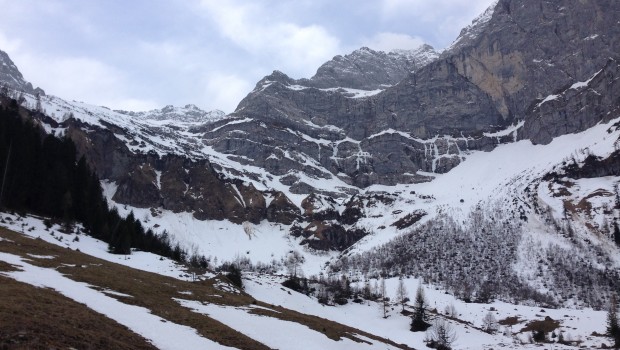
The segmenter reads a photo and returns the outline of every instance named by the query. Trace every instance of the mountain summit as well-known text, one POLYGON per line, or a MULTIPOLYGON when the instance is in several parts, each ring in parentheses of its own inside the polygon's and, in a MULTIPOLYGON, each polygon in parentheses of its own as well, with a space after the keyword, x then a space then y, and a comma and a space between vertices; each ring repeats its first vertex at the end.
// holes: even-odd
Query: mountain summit
POLYGON ((31 83, 26 81, 17 67, 6 52, 0 50, 0 85, 4 86, 34 95, 38 94, 43 96, 45 93, 42 89, 38 88, 35 89, 31 83))
POLYGON ((423 45, 413 50, 394 50, 388 53, 377 51, 364 47, 344 56, 337 56, 320 66, 314 76, 308 80, 304 79, 299 81, 299 85, 318 88, 350 88, 364 90, 384 89, 401 81, 406 75, 419 69, 438 57, 440 55, 429 45, 423 45))

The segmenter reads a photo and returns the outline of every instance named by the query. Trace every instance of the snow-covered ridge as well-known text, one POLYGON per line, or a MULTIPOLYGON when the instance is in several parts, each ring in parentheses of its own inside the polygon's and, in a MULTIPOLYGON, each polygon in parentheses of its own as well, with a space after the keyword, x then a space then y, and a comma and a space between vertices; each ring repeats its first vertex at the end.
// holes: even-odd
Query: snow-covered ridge
POLYGON ((222 110, 205 111, 192 104, 189 104, 182 107, 177 107, 169 105, 161 109, 156 109, 148 111, 136 112, 118 110, 114 111, 116 112, 145 120, 168 121, 175 121, 187 123, 207 123, 217 121, 223 119, 226 115, 222 110))
POLYGON ((33 88, 32 84, 25 80, 22 74, 6 52, 0 50, 0 87, 5 87, 33 94, 40 94, 44 95, 45 93, 41 88, 33 88))
MULTIPOLYGON (((11 94, 24 96, 24 106, 30 109, 40 111, 58 123, 73 119, 94 127, 108 129, 112 126, 122 129, 123 133, 114 133, 118 138, 124 141, 131 151, 137 153, 145 153, 154 152, 160 155, 171 154, 181 155, 196 159, 204 159, 207 155, 202 151, 203 145, 201 137, 202 133, 197 130, 205 125, 219 121, 225 118, 224 113, 218 110, 206 112, 193 105, 187 105, 183 107, 167 106, 160 110, 155 110, 147 112, 137 112, 115 111, 103 106, 97 106, 77 101, 68 101, 52 95, 43 95, 37 96, 12 90, 11 94)), ((44 125, 48 132, 63 132, 62 128, 58 131, 48 125, 44 125)))
POLYGON ((419 62, 417 69, 429 63, 438 58, 440 53, 431 46, 426 44, 424 44, 414 49, 393 49, 388 52, 389 55, 396 55, 404 57, 410 60, 415 60, 419 62))

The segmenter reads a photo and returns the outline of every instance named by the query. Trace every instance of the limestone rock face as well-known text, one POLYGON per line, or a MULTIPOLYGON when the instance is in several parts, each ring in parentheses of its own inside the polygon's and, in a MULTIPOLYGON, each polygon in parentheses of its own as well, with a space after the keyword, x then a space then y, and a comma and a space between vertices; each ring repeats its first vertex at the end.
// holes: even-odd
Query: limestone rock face
MULTIPOLYGON (((478 35, 470 36, 465 33, 443 57, 451 56, 452 61, 461 73, 489 94, 504 118, 526 120, 519 138, 531 138, 534 143, 547 143, 554 137, 564 133, 585 130, 602 114, 597 113, 587 123, 584 119, 585 113, 572 113, 577 111, 564 110, 553 115, 548 111, 559 103, 555 102, 533 111, 532 106, 537 104, 553 92, 562 91, 573 84, 586 81, 602 68, 610 57, 617 57, 620 47, 620 30, 617 24, 620 13, 620 3, 613 1, 514 1, 500 0, 490 18, 477 26, 478 35)), ((605 109, 609 110, 598 103, 599 112, 605 109)))
MULTIPOLYGON (((141 207, 163 208, 176 212, 191 212, 199 220, 229 220, 235 223, 249 222, 258 223, 267 217, 266 194, 258 190, 251 184, 247 184, 237 180, 222 178, 208 160, 193 160, 176 155, 138 154, 133 153, 115 136, 112 130, 83 125, 75 120, 67 120, 68 134, 76 143, 79 153, 85 155, 100 177, 116 183, 118 186, 113 198, 118 203, 141 207)), ((286 213, 292 203, 281 192, 275 203, 285 203, 279 206, 275 204, 271 207, 271 220, 288 224, 291 222, 291 213, 286 213)))
POLYGON ((307 244, 310 248, 318 250, 334 250, 341 251, 349 247, 369 233, 361 229, 346 229, 342 226, 338 224, 332 224, 319 221, 313 221, 304 228, 303 235, 306 239, 302 241, 302 244, 307 244))
POLYGON ((117 190, 113 198, 116 201, 128 204, 135 207, 149 207, 154 203, 160 202, 160 193, 157 184, 157 175, 150 164, 139 165, 134 164, 126 176, 119 181, 117 190))
POLYGON ((620 115, 620 62, 610 58, 602 69, 585 81, 576 83, 535 103, 527 115, 520 137, 531 140, 534 144, 548 144, 553 138, 561 135, 583 131, 601 122, 606 122, 620 115))

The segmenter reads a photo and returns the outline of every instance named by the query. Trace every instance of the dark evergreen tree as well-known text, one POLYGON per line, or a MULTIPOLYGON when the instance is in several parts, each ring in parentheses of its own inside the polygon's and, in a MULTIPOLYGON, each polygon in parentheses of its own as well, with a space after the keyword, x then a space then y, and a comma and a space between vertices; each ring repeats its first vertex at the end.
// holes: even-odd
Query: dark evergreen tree
POLYGON ((244 289, 243 288, 242 276, 240 268, 234 264, 230 264, 228 267, 228 272, 226 275, 227 279, 234 285, 240 288, 240 289, 244 289))
POLYGON ((421 284, 417 287, 414 303, 414 311, 412 316, 411 327, 411 331, 416 332, 421 331, 425 331, 431 326, 427 321, 426 313, 427 301, 425 297, 423 288, 421 284))
POLYGON ((616 244, 616 245, 620 247, 620 229, 617 222, 615 221, 614 220, 613 229, 613 235, 614 241, 616 244))
POLYGON ((620 326, 618 322, 618 308, 617 299, 615 295, 613 295, 609 307, 607 317, 607 327, 606 332, 609 337, 611 337, 614 342, 615 349, 620 348, 620 326))

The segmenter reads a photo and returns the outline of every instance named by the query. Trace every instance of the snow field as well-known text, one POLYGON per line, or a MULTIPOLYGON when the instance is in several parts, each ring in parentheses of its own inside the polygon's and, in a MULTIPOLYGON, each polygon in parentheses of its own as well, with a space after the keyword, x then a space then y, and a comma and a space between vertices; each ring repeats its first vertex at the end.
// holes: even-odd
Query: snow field
MULTIPOLYGON (((529 333, 517 334, 529 320, 541 320, 548 316, 555 320, 561 320, 561 326, 557 332, 563 331, 565 339, 579 340, 587 347, 599 346, 603 342, 608 342, 606 338, 591 337, 592 332, 604 333, 606 312, 589 309, 542 309, 538 307, 515 305, 497 301, 489 304, 466 303, 439 289, 423 284, 424 293, 430 309, 436 309, 442 315, 447 306, 453 305, 457 311, 459 322, 448 320, 449 324, 454 328, 457 338, 453 345, 454 349, 493 349, 502 348, 511 349, 538 348, 538 344, 527 344, 529 333), (482 327, 482 320, 490 310, 498 321, 515 315, 522 321, 513 327, 500 327, 500 332, 491 335, 473 327, 482 327), (508 335, 502 334, 508 330, 508 335)), ((400 313, 401 305, 392 302, 389 308, 388 317, 384 320, 382 307, 380 303, 365 301, 361 304, 351 302, 342 306, 327 306, 319 304, 316 299, 281 287, 282 277, 248 274, 244 280, 247 292, 259 300, 308 314, 314 315, 357 328, 418 349, 426 348, 425 340, 427 336, 425 332, 410 332, 410 318, 400 313)), ((410 299, 414 299, 420 280, 413 278, 404 280, 410 299)), ((398 278, 388 278, 386 282, 387 296, 395 301, 398 278)), ((553 343, 554 349, 570 349, 575 348, 553 343)), ((371 284, 377 280, 370 280, 371 284)))

